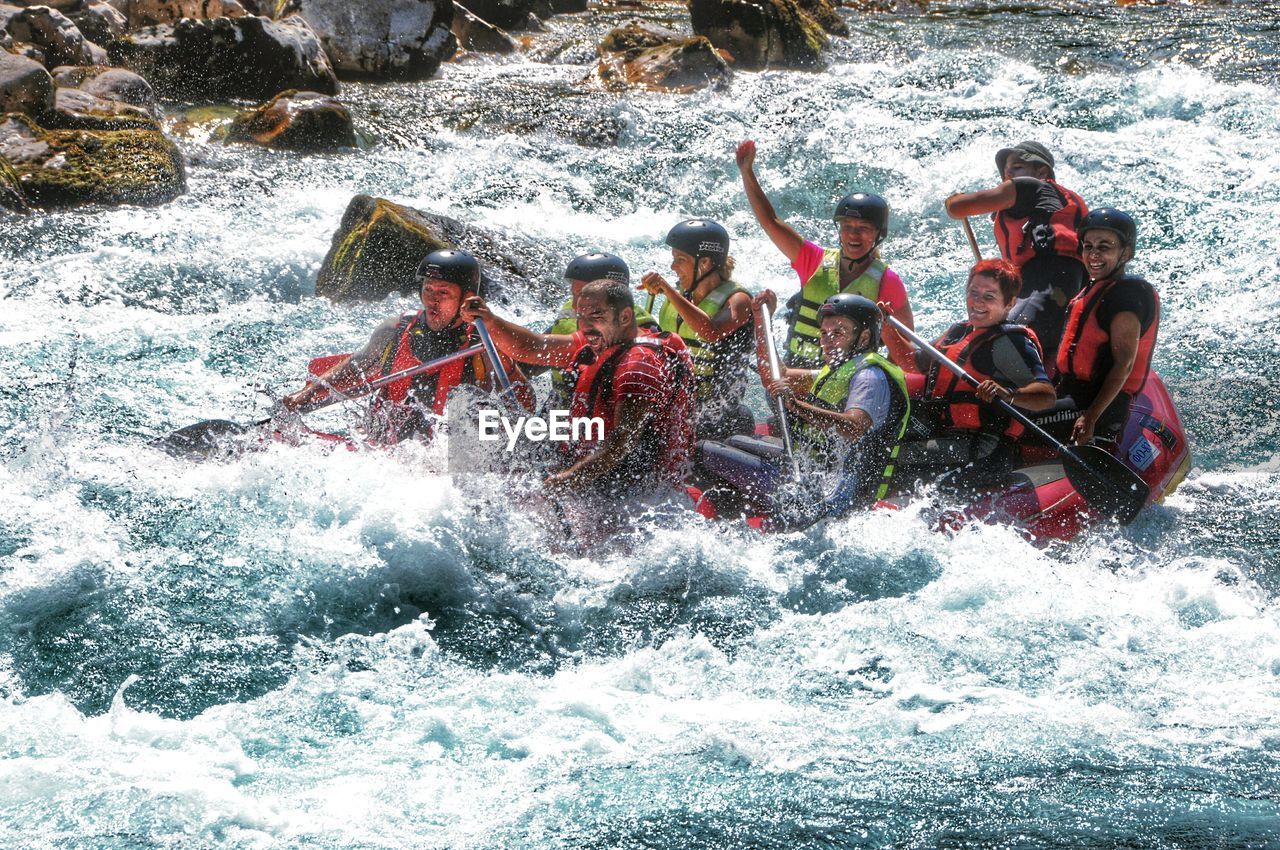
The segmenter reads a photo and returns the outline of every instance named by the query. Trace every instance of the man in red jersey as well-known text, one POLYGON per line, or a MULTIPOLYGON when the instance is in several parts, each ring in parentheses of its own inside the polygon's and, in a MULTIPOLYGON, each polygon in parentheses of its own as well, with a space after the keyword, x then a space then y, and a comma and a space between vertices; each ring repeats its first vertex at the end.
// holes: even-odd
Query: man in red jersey
POLYGON ((518 361, 564 368, 575 376, 570 416, 601 418, 604 424, 603 438, 569 443, 560 468, 546 477, 543 485, 551 490, 598 500, 623 508, 676 492, 691 469, 693 447, 694 387, 692 361, 680 336, 641 329, 636 325, 634 300, 628 285, 604 278, 590 283, 580 291, 576 306, 578 329, 574 334, 540 334, 494 316, 481 298, 470 298, 461 311, 465 320, 483 319, 500 351, 518 361))

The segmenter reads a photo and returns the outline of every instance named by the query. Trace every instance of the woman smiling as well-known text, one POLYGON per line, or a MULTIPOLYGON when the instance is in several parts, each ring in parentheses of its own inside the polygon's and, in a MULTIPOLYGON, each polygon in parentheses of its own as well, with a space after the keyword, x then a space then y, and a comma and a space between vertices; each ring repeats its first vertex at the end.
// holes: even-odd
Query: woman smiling
POLYGON ((1005 321, 1022 285, 1016 268, 1006 260, 982 260, 970 270, 966 290, 967 321, 953 324, 934 345, 966 369, 978 382, 977 388, 942 369, 923 352, 916 352, 900 334, 885 335, 895 362, 910 364, 925 374, 924 401, 912 406, 921 439, 903 444, 898 468, 925 479, 940 475, 940 483, 948 489, 966 489, 997 484, 1012 467, 1016 453, 1014 444, 1023 431, 1022 425, 991 402, 997 398, 1033 412, 1053 407, 1057 399, 1045 371, 1039 342, 1031 329, 1005 321))

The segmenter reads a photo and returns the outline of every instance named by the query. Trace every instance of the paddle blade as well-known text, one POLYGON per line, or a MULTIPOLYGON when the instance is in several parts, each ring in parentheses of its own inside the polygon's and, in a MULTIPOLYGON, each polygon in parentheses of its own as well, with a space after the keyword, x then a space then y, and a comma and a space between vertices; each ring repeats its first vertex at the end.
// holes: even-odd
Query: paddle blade
POLYGON ((1099 447, 1087 445, 1083 446, 1064 446, 1060 456, 1069 481, 1092 508, 1100 513, 1113 518, 1123 525, 1131 523, 1149 500, 1150 486, 1114 456, 1099 447))
POLYGON ((252 430, 252 427, 227 420, 207 420, 181 428, 164 437, 151 441, 152 445, 175 457, 194 458, 208 458, 227 453, 229 444, 252 430))

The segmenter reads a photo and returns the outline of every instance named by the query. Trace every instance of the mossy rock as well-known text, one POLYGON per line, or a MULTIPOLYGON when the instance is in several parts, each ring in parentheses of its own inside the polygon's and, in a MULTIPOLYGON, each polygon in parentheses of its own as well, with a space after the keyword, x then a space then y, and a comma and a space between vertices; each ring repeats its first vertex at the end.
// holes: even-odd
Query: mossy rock
POLYGON ((417 291, 416 271, 422 259, 432 251, 448 248, 462 248, 476 255, 482 266, 482 290, 487 298, 501 297, 505 290, 520 288, 547 302, 560 294, 561 281, 555 275, 563 261, 539 246, 513 238, 503 238, 444 216, 426 213, 380 198, 357 194, 350 202, 319 271, 315 294, 338 301, 379 300, 392 293, 410 294, 417 291), (538 291, 535 281, 553 278, 555 290, 538 291))
POLYGON ((0 157, 0 209, 16 212, 29 212, 30 208, 17 173, 7 159, 0 157))
POLYGON ((431 222, 417 211, 385 200, 363 195, 358 195, 350 202, 317 277, 316 294, 336 300, 378 300, 393 292, 408 293, 416 289, 415 273, 422 259, 430 252, 451 247, 434 229, 431 222))
POLYGON ((824 54, 829 40, 822 27, 800 8, 795 0, 690 0, 690 14, 693 32, 708 38, 715 47, 729 52, 738 68, 752 70, 771 68, 788 68, 806 70, 819 70, 826 66, 824 54))
POLYGON ((604 37, 598 46, 600 52, 625 54, 630 58, 635 58, 641 51, 661 46, 669 42, 682 40, 683 36, 673 30, 648 22, 635 20, 612 30, 604 37))
POLYGON ((158 131, 146 129, 107 130, 53 130, 42 128, 25 115, 9 114, 0 123, 0 154, 8 156, 30 203, 41 208, 71 207, 87 204, 152 206, 169 202, 186 190, 185 172, 181 155, 174 143, 158 131))
POLYGON ((850 36, 850 31, 847 23, 837 10, 836 5, 829 0, 796 0, 798 7, 826 32, 832 35, 841 36, 850 36))

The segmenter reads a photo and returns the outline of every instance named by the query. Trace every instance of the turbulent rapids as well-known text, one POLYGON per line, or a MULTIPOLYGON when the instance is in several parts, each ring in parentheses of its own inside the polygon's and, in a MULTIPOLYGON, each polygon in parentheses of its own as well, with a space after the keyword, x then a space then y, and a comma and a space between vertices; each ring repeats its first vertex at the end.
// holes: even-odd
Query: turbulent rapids
MULTIPOLYGON (((340 94, 368 148, 315 156, 221 142, 206 105, 162 97, 165 126, 184 158, 186 192, 162 206, 85 208, 0 217, 0 845, 16 847, 1268 847, 1280 844, 1280 419, 1276 413, 1280 310, 1280 102, 1273 4, 1211 6, 944 6, 873 13, 839 10, 851 34, 832 39, 822 70, 737 70, 719 87, 665 94, 593 83, 598 41, 636 12, 616 7, 551 17, 507 56, 467 54, 424 82, 343 82, 340 94), (1159 291, 1162 319, 1153 363, 1179 416, 1194 459, 1179 489, 1125 526, 1102 522, 1069 543, 1028 539, 1018 528, 971 519, 937 534, 938 511, 966 509, 929 490, 905 504, 771 536, 682 509, 639 518, 605 548, 568 548, 531 487, 489 474, 450 478, 448 440, 349 450, 301 434, 203 464, 169 456, 149 442, 200 420, 254 423, 303 382, 312 357, 357 349, 384 318, 418 308, 407 294, 350 302, 316 296, 317 278, 351 198, 364 193, 499 235, 524 264, 496 268, 495 312, 528 326, 548 326, 564 299, 563 262, 591 248, 625 255, 636 275, 671 265, 663 234, 686 217, 714 217, 733 235, 737 279, 750 292, 795 293, 796 275, 756 223, 734 163, 736 143, 758 141, 757 174, 781 216, 809 239, 832 241, 831 206, 855 186, 884 194, 894 214, 882 253, 907 286, 920 335, 933 340, 960 317, 970 249, 942 199, 992 185, 994 151, 1032 137, 1056 152, 1059 178, 1092 203, 1130 210, 1143 228, 1132 268, 1159 291)), ((307 428, 346 435, 361 427, 361 403, 309 413, 307 428)), ((690 25, 683 6, 644 13, 684 34, 690 25)), ((974 219, 983 252, 995 254, 987 219, 974 219)), ((754 385, 745 402, 763 421, 766 395, 754 385)))

